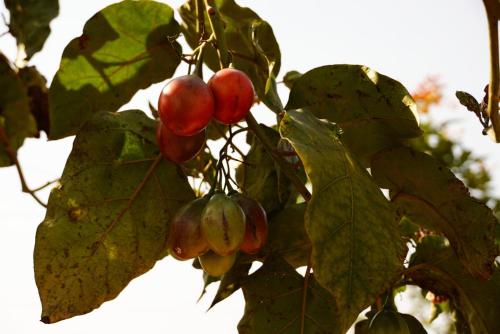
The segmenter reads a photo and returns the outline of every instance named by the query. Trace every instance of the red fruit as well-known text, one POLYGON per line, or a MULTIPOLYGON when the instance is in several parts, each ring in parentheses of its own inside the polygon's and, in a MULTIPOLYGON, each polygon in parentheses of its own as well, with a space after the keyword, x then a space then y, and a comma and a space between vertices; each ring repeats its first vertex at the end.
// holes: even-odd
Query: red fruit
POLYGON ((163 89, 160 95, 158 105, 158 112, 161 120, 174 134, 181 136, 191 136, 201 131, 206 127, 213 116, 214 112, 214 99, 212 93, 205 82, 197 76, 191 75, 187 75, 176 78, 168 83, 163 89))
POLYGON ((208 244, 201 234, 201 214, 208 201, 208 198, 199 198, 183 206, 175 215, 171 222, 167 245, 170 254, 178 260, 187 260, 202 255, 208 251, 208 244))
POLYGON ((254 101, 255 92, 251 81, 245 73, 236 69, 227 68, 221 70, 214 74, 207 83, 213 94, 215 102, 215 110, 214 117, 220 122, 227 125, 237 123, 246 117, 254 101))
POLYGON ((268 225, 266 213, 260 203, 253 199, 238 193, 231 195, 231 197, 242 209, 245 215, 246 221, 246 226, 244 239, 240 247, 241 251, 248 254, 254 254, 258 253, 265 243, 268 235, 268 225))
POLYGON ((158 145, 164 157, 178 164, 188 161, 197 155, 204 146, 206 139, 206 135, 205 130, 192 136, 179 136, 170 131, 170 130, 160 122, 157 129, 157 139, 158 145))

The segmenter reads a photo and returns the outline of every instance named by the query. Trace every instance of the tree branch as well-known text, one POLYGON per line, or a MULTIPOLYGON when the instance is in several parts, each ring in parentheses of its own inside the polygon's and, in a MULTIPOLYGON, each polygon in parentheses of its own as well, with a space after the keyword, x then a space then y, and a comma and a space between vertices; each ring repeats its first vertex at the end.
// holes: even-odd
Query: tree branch
POLYGON ((488 102, 488 115, 491 120, 496 142, 500 144, 500 121, 498 105, 499 104, 500 86, 499 52, 498 29, 498 21, 500 18, 500 6, 497 0, 483 0, 486 10, 489 32, 490 56, 490 78, 488 102))

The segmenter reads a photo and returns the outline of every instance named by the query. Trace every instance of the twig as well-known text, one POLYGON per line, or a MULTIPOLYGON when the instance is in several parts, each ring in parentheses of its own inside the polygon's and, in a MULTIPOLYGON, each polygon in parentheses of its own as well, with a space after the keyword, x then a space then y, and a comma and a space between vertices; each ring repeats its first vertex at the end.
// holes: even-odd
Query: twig
POLYGON ((265 133, 261 128, 251 113, 249 113, 246 119, 248 126, 262 143, 267 152, 270 154, 273 159, 279 166, 283 172, 289 179, 303 197, 305 201, 309 201, 311 198, 311 194, 306 187, 298 177, 290 164, 287 162, 278 154, 265 133))
POLYGON ((57 179, 50 181, 47 182, 41 186, 38 187, 31 190, 32 192, 36 192, 35 193, 44 189, 52 184, 53 184, 60 181, 59 177, 58 179, 57 179))
POLYGON ((500 6, 497 0, 483 0, 486 10, 488 22, 490 50, 490 79, 489 90, 488 107, 487 111, 492 124, 495 135, 495 139, 497 143, 500 143, 500 120, 498 107, 500 91, 499 47, 498 34, 498 21, 500 18, 500 6))
POLYGON ((128 201, 126 205, 119 213, 116 217, 107 227, 101 236, 99 240, 94 243, 93 247, 92 254, 95 254, 99 246, 103 243, 107 236, 116 225, 123 217, 130 208, 133 203, 148 181, 153 174, 156 168, 162 160, 162 156, 163 155, 159 154, 154 161, 146 173, 143 179, 134 191, 128 201))
MULTIPOLYGON (((228 140, 228 138, 224 132, 217 123, 214 122, 213 124, 217 132, 226 140, 228 140)), ((245 155, 238 147, 231 142, 231 146, 234 150, 239 153, 241 157, 244 157, 245 155)))
POLYGON ((3 145, 8 156, 11 161, 15 166, 19 176, 21 184, 22 191, 29 194, 33 197, 35 201, 45 208, 48 206, 35 194, 35 191, 31 190, 28 186, 21 166, 17 158, 17 154, 11 145, 10 141, 2 127, 0 127, 0 141, 3 145))

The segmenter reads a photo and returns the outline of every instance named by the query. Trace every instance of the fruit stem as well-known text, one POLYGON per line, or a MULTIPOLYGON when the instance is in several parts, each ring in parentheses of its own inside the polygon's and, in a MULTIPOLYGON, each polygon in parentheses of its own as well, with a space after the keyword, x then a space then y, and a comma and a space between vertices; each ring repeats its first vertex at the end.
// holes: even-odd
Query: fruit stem
POLYGON ((307 203, 311 198, 311 194, 309 191, 296 174, 291 165, 287 162, 277 153, 270 140, 255 119, 251 113, 249 113, 246 118, 248 126, 256 136, 261 142, 266 150, 270 155, 273 159, 279 166, 283 172, 289 179, 296 188, 297 190, 302 196, 307 203))
POLYGON ((487 15, 489 32, 490 54, 490 78, 488 102, 488 107, 487 112, 492 123, 496 142, 500 144, 500 118, 498 109, 500 90, 500 79, 499 56, 498 25, 500 6, 496 0, 483 0, 487 15))
POLYGON ((219 57, 219 61, 221 69, 229 67, 229 57, 228 50, 226 44, 223 25, 218 9, 215 4, 213 0, 204 0, 206 9, 208 16, 211 28, 215 37, 216 44, 217 50, 219 57))

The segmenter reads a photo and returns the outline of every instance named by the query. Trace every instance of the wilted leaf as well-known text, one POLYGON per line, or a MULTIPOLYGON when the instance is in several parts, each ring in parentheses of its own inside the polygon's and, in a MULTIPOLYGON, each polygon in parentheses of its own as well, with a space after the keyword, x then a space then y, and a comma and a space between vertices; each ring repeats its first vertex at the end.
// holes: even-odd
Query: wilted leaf
POLYGON ((0 128, 1 133, 0 137, 0 167, 12 165, 14 163, 6 150, 7 141, 12 149, 14 155, 16 150, 22 146, 25 138, 36 135, 36 123, 29 110, 29 100, 23 84, 17 75, 10 66, 8 61, 3 54, 0 53, 0 128))
MULTIPOLYGON (((215 5, 219 12, 224 25, 224 35, 228 50, 231 54, 232 66, 245 72, 253 82, 258 96, 270 109, 276 112, 281 112, 283 108, 277 92, 275 78, 280 70, 281 58, 279 47, 270 25, 249 8, 241 7, 233 0, 216 0, 215 5)), ((195 0, 189 0, 178 9, 183 20, 182 31, 189 45, 194 48, 199 44, 200 37, 196 30, 196 23, 195 0)), ((207 46, 204 53, 204 61, 213 72, 220 69, 217 51, 211 46, 207 46)), ((212 32, 208 17, 205 12, 205 30, 208 36, 212 32)))
POLYGON ((158 155, 155 140, 155 121, 148 118, 140 111, 127 111, 119 113, 99 113, 78 132, 73 148, 60 181, 60 187, 53 190, 50 195, 46 217, 37 231, 34 255, 35 277, 42 303, 42 322, 51 323, 89 312, 108 300, 115 298, 132 279, 148 271, 164 253, 170 219, 180 206, 193 199, 193 193, 185 177, 176 166, 166 161, 160 161, 150 175, 149 172, 158 155))
POLYGON ((456 178, 450 170, 425 153, 417 152, 409 148, 402 147, 385 150, 376 155, 372 162, 372 174, 381 187, 391 189, 393 194, 392 202, 398 207, 401 213, 406 215, 414 222, 426 228, 442 232, 449 240, 460 261, 471 274, 486 278, 490 277, 494 258, 498 253, 495 244, 494 228, 497 222, 492 212, 486 205, 471 197, 467 189, 460 180, 456 178))
POLYGON ((50 23, 59 13, 59 5, 58 0, 46 0, 42 1, 26 0, 4 0, 6 8, 10 11, 10 21, 9 28, 10 32, 17 40, 18 47, 22 46, 26 53, 28 60, 35 53, 41 50, 46 40, 50 33, 50 23))
POLYGON ((466 92, 460 91, 456 91, 456 96, 460 103, 464 106, 470 111, 475 113, 476 115, 480 116, 481 112, 481 110, 479 102, 470 94, 466 92))
POLYGON ((367 67, 358 65, 330 65, 314 69, 302 75, 294 84, 291 90, 289 100, 285 108, 290 109, 306 108, 319 118, 327 119, 339 125, 343 129, 342 141, 361 161, 365 166, 369 166, 371 156, 382 149, 393 146, 403 139, 420 136, 422 132, 418 126, 416 105, 405 87, 398 82, 367 67))
POLYGON ((413 283, 440 295, 447 295, 454 306, 455 310, 461 314, 459 318, 467 324, 470 333, 475 334, 500 333, 500 323, 497 318, 500 313, 500 273, 497 268, 490 279, 486 281, 474 278, 463 268, 450 247, 446 245, 441 237, 426 237, 417 247, 416 252, 412 257, 408 276, 413 283))
MULTIPOLYGON (((246 303, 244 315, 238 325, 238 333, 243 334, 284 333, 300 333, 302 295, 303 287, 303 277, 299 274, 280 257, 272 257, 267 259, 263 266, 256 272, 250 276, 242 283, 242 287, 246 303)), ((308 286, 304 333, 311 334, 317 334, 322 333, 327 334, 344 334, 350 326, 340 320, 342 314, 331 295, 316 282, 311 274, 308 286)))
POLYGON ((311 243, 305 229, 304 215, 307 207, 306 203, 301 203, 288 206, 282 210, 273 215, 269 222, 269 233, 268 240, 265 246, 265 252, 279 255, 285 259, 289 264, 296 268, 302 266, 307 266, 309 256, 311 249, 311 243))
POLYGON ((299 110, 290 110, 285 115, 280 126, 281 135, 290 141, 301 159, 307 174, 312 184, 312 198, 308 204, 305 217, 306 230, 312 243, 314 272, 319 283, 333 294, 340 309, 354 320, 361 311, 372 303, 377 296, 386 290, 398 279, 406 252, 406 248, 399 234, 396 216, 385 197, 366 171, 353 157, 336 136, 335 128, 329 123, 318 120, 311 112, 299 110))
MULTIPOLYGON (((280 172, 277 168, 273 159, 267 152, 257 137, 252 136, 251 148, 247 155, 244 159, 244 163, 237 168, 236 175, 238 183, 240 187, 246 195, 258 201, 268 213, 281 209, 286 203, 290 195, 290 183, 287 177, 280 176, 280 172)), ((274 146, 276 148, 279 140, 279 133, 274 129, 261 125, 261 126, 274 146)))
POLYGON ((60 67, 50 87, 50 106, 51 138, 56 139, 75 134, 78 129, 95 113, 101 111, 115 111, 124 104, 139 90, 169 78, 175 71, 180 61, 181 47, 175 40, 179 32, 179 27, 173 16, 173 11, 169 6, 153 1, 138 1, 126 0, 105 8, 96 14, 86 23, 81 36, 72 40, 64 50, 60 67))

